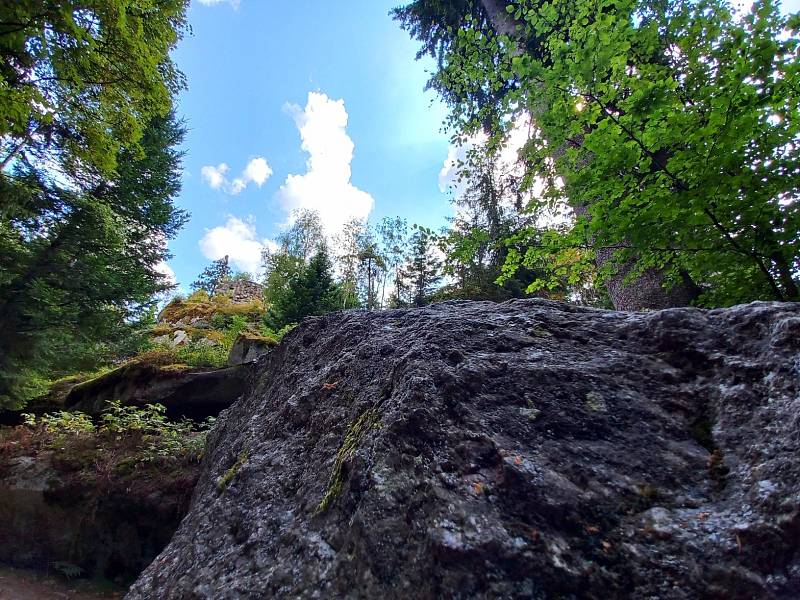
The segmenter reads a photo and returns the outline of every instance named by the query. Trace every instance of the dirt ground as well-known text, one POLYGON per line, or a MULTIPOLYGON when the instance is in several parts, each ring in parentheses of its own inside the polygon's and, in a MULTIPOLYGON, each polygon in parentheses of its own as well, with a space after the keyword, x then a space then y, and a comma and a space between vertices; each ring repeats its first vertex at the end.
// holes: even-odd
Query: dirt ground
POLYGON ((107 587, 92 581, 78 579, 71 581, 67 581, 62 577, 55 575, 48 575, 32 571, 12 568, 0 565, 0 600, 103 600, 122 599, 125 591, 119 589, 111 590, 107 587))

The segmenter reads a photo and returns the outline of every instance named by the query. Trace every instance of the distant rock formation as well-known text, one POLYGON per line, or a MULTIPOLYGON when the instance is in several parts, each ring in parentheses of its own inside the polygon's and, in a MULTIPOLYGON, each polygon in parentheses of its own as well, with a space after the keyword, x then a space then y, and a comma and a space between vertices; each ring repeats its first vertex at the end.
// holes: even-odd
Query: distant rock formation
POLYGON ((263 299, 264 287, 257 283, 241 279, 230 279, 220 283, 215 290, 215 294, 229 296, 234 303, 245 303, 263 299))
POLYGON ((190 511, 170 544, 139 578, 127 598, 564 598, 798 598, 800 577, 800 305, 759 303, 722 310, 672 309, 648 313, 626 313, 579 308, 545 301, 526 300, 503 303, 445 303, 421 309, 378 312, 354 311, 307 319, 257 365, 258 372, 245 396, 221 416, 210 436, 190 511))

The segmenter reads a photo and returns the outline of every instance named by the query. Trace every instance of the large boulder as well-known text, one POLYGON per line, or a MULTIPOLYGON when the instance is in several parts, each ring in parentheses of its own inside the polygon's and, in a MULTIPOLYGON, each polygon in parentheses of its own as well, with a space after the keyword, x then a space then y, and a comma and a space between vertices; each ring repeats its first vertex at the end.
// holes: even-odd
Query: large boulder
POLYGON ((579 308, 545 301, 527 300, 503 303, 446 303, 422 309, 379 312, 351 311, 306 320, 261 362, 251 390, 219 419, 211 434, 190 511, 169 545, 138 579, 127 598, 648 598, 798 598, 800 580, 800 305, 759 303, 722 310, 672 309, 648 313, 625 313, 579 308))
POLYGON ((126 406, 139 406, 158 403, 167 407, 167 415, 172 418, 186 417, 198 420, 217 415, 236 401, 244 390, 249 370, 244 366, 230 367, 222 369, 200 369, 177 365, 160 366, 147 363, 133 362, 95 379, 74 386, 65 397, 64 404, 67 409, 97 416, 107 407, 109 401, 117 400, 126 406))

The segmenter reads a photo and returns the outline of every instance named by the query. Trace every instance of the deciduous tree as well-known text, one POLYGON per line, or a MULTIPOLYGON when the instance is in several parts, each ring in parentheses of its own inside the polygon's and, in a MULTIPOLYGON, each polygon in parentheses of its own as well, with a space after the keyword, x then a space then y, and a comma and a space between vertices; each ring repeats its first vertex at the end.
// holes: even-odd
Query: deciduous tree
POLYGON ((625 309, 685 302, 698 292, 700 304, 721 305, 757 299, 797 300, 800 265, 800 222, 798 154, 798 18, 782 16, 775 2, 756 2, 749 13, 737 16, 726 2, 685 0, 666 3, 637 0, 519 0, 509 1, 419 0, 394 13, 438 60, 441 67, 431 82, 451 103, 450 124, 462 135, 483 126, 500 133, 517 111, 527 110, 535 119, 534 139, 525 147, 530 179, 544 186, 540 203, 569 202, 577 214, 575 226, 563 234, 543 236, 521 254, 509 253, 508 268, 541 263, 545 255, 551 264, 563 264, 565 254, 594 251, 617 305, 625 309), (673 293, 658 293, 663 285, 672 286, 673 293))

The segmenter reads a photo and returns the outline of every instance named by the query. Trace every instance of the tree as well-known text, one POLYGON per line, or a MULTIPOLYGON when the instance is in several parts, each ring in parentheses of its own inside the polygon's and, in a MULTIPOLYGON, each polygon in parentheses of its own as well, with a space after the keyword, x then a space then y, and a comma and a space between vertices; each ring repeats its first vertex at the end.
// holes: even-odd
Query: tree
POLYGON ((64 186, 44 172, 28 164, 15 164, 13 178, 0 173, 0 196, 4 199, 0 224, 0 324, 0 405, 18 406, 36 391, 36 382, 68 372, 70 368, 91 366, 108 358, 106 340, 122 340, 136 322, 147 315, 156 302, 155 295, 172 287, 159 270, 159 264, 169 257, 165 241, 174 236, 186 220, 186 214, 174 207, 173 199, 180 189, 179 173, 182 154, 176 150, 186 130, 172 115, 150 121, 141 140, 142 155, 124 148, 118 152, 119 171, 88 189, 64 186))
POLYGON ((262 252, 264 295, 266 302, 273 303, 288 292, 291 281, 298 276, 305 266, 302 259, 281 248, 276 251, 266 247, 262 252))
POLYGON ((442 278, 441 261, 435 254, 435 237, 432 230, 416 225, 410 239, 410 253, 406 263, 401 272, 402 285, 398 287, 398 291, 395 303, 401 306, 410 306, 419 307, 427 304, 431 294, 442 278))
POLYGON ((381 254, 371 226, 366 224, 358 242, 358 248, 357 259, 359 264, 358 275, 358 281, 363 304, 369 310, 379 308, 379 283, 385 270, 385 259, 381 254))
POLYGON ((757 2, 749 14, 734 16, 726 3, 716 0, 657 3, 638 0, 530 1, 435 1, 415 2, 394 13, 441 63, 432 83, 452 103, 451 123, 461 134, 487 125, 497 133, 521 107, 533 115, 537 127, 526 151, 530 180, 544 184, 540 204, 566 201, 576 210, 575 226, 562 234, 544 236, 521 255, 509 254, 508 266, 562 261, 558 257, 578 251, 594 252, 617 306, 632 307, 687 302, 699 293, 696 303, 722 305, 757 299, 797 300, 800 252, 797 156, 798 88, 798 18, 781 16, 774 2, 757 2), (658 292, 664 285, 673 286, 673 293, 658 292))
POLYGON ((207 293, 209 297, 213 296, 221 283, 230 279, 232 275, 232 271, 229 265, 229 258, 227 254, 223 258, 213 261, 209 266, 205 268, 196 281, 191 284, 192 291, 203 290, 207 293))
POLYGON ((325 244, 325 238, 324 231, 318 211, 307 209, 297 209, 292 212, 290 219, 292 223, 289 229, 279 236, 278 243, 288 253, 300 259, 305 265, 325 244))
POLYGON ((362 220, 354 218, 345 224, 342 230, 335 238, 338 252, 336 256, 340 267, 342 309, 353 308, 360 306, 359 291, 359 272, 360 260, 359 255, 362 249, 366 226, 362 220))
POLYGON ((267 302, 272 302, 288 293, 289 285, 294 278, 300 275, 308 262, 314 256, 325 246, 325 237, 319 215, 316 211, 304 209, 293 212, 291 217, 292 225, 277 238, 278 247, 277 251, 266 246, 262 252, 263 281, 265 286, 265 298, 267 302))
POLYGON ((154 118, 167 116, 172 106, 171 98, 184 84, 183 76, 172 63, 169 54, 186 29, 185 14, 189 0, 163 0, 156 3, 139 0, 14 0, 0 5, 0 169, 4 171, 15 159, 60 167, 62 174, 82 180, 112 173, 124 147, 141 156, 140 140, 147 126, 154 118))
POLYGON ((507 238, 521 228, 535 225, 535 217, 521 214, 524 196, 521 190, 517 165, 514 161, 501 159, 499 148, 493 148, 487 143, 476 143, 470 147, 465 160, 458 173, 459 183, 458 194, 453 197, 456 213, 447 232, 438 242, 445 255, 445 272, 454 278, 453 284, 445 287, 440 295, 445 298, 484 299, 500 300, 522 295, 532 281, 529 273, 522 269, 498 283, 508 251, 507 238))
POLYGON ((397 294, 400 278, 400 269, 406 259, 408 240, 408 228, 406 220, 398 216, 393 218, 386 217, 378 224, 377 228, 380 244, 380 253, 385 263, 381 288, 380 306, 385 307, 387 279, 391 279, 392 286, 397 294))
POLYGON ((278 295, 274 298, 272 306, 267 317, 268 325, 276 330, 293 323, 298 323, 303 317, 324 314, 340 308, 339 290, 334 282, 332 265, 326 247, 323 245, 300 272, 291 279, 284 293, 278 295))

